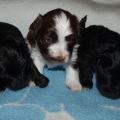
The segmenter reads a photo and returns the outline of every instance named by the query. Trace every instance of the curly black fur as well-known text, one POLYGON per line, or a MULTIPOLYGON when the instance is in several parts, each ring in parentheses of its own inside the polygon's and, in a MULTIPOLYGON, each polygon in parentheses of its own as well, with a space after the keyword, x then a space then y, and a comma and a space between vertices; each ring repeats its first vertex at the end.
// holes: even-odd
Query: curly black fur
POLYGON ((99 26, 95 25, 90 26, 84 29, 85 24, 86 20, 86 16, 83 20, 81 20, 83 24, 83 33, 81 37, 80 46, 78 52, 78 60, 80 71, 80 81, 83 87, 90 89, 93 87, 93 84, 92 80, 93 76, 93 72, 96 72, 97 86, 101 94, 109 98, 115 99, 120 98, 120 36, 118 33, 114 32, 103 26, 99 26))
POLYGON ((10 88, 12 90, 18 90, 28 85, 31 79, 32 80, 33 80, 36 85, 40 87, 45 87, 47 86, 49 81, 46 77, 39 73, 37 69, 33 63, 32 58, 31 60, 29 52, 26 42, 25 44, 25 40, 22 35, 18 28, 17 28, 14 26, 7 23, 0 22, 0 91, 4 91, 6 87, 10 88))

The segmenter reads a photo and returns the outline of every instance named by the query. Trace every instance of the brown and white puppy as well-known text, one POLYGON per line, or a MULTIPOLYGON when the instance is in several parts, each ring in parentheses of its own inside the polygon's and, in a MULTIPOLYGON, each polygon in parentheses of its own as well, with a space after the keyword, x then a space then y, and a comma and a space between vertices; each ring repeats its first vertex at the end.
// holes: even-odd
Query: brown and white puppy
POLYGON ((43 73, 43 69, 46 64, 49 67, 63 66, 66 70, 66 81, 65 83, 67 87, 74 91, 78 91, 82 89, 79 79, 77 61, 77 54, 78 42, 80 35, 80 24, 76 16, 74 15, 73 15, 67 11, 60 9, 56 9, 49 12, 44 15, 39 15, 31 25, 30 25, 28 34, 26 40, 29 45, 29 46, 31 53, 31 57, 33 58, 34 62, 34 63, 40 72, 41 73, 43 73))

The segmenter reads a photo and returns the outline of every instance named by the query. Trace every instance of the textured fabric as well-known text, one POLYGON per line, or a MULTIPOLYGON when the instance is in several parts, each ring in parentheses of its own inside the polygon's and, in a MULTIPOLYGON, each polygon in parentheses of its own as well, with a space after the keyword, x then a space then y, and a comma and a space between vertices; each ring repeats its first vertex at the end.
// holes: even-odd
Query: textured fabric
MULTIPOLYGON (((68 89, 64 84, 65 74, 65 70, 55 69, 53 70, 45 68, 44 73, 50 80, 49 84, 46 88, 42 89, 38 87, 28 87, 16 92, 14 92, 8 89, 4 92, 0 94, 0 120, 58 120, 120 120, 120 99, 116 100, 112 100, 104 97, 100 94, 96 87, 96 83, 95 74, 93 79, 94 83, 93 89, 88 91, 83 90, 79 92, 73 92, 68 89)), ((86 15, 88 15, 87 26, 94 24, 101 24, 106 26, 115 31, 120 32, 120 24, 119 26, 120 18, 120 4, 119 0, 22 0, 18 1, 14 0, 0 0, 0 21, 10 23, 18 27, 21 31, 25 37, 28 31, 29 26, 39 14, 43 14, 53 9, 58 8, 62 8, 69 11, 74 14, 78 16, 79 20, 86 15)))

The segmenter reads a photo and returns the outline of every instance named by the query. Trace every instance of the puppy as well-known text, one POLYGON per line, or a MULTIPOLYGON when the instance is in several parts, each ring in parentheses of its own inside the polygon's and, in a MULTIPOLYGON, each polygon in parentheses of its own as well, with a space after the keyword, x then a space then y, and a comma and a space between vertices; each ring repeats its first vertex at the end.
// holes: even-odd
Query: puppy
POLYGON ((0 22, 0 91, 4 91, 6 87, 10 88, 12 90, 18 90, 28 85, 31 79, 35 84, 40 87, 45 87, 47 86, 49 81, 46 77, 39 73, 32 60, 30 57, 29 50, 21 33, 16 27, 10 24, 6 23, 0 22))
POLYGON ((87 17, 85 17, 85 18, 81 20, 82 27, 86 29, 83 30, 83 34, 81 36, 80 46, 78 50, 78 62, 80 70, 80 81, 83 87, 89 89, 91 89, 93 86, 92 77, 93 79, 93 72, 96 72, 97 86, 101 94, 109 98, 116 99, 120 97, 120 36, 118 33, 114 32, 103 26, 92 25, 92 26, 85 28, 85 24, 87 17))
POLYGON ((82 88, 80 83, 79 80, 78 68, 77 61, 77 49, 79 45, 78 44, 80 33, 80 25, 78 19, 75 15, 73 15, 67 11, 60 9, 56 9, 49 12, 44 15, 39 15, 31 25, 30 25, 28 34, 26 38, 27 43, 28 42, 31 53, 31 57, 33 58, 35 64, 39 71, 39 72, 43 73, 43 69, 46 64, 49 68, 60 66, 61 66, 65 68, 66 72, 66 79, 65 83, 68 88, 74 91, 78 91, 82 88))

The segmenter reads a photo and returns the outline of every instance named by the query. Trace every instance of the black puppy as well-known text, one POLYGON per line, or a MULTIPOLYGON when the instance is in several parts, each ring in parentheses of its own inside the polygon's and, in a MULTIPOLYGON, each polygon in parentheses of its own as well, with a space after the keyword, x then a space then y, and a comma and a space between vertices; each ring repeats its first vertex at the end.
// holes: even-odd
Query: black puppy
POLYGON ((81 37, 80 46, 78 52, 79 55, 78 60, 80 71, 80 81, 83 87, 87 89, 91 89, 93 85, 92 79, 93 77, 93 72, 96 72, 97 86, 101 94, 109 98, 115 99, 120 98, 120 36, 119 34, 108 29, 103 26, 92 25, 92 26, 85 28, 86 17, 81 20, 81 21, 83 29, 82 28, 82 33, 81 37))
POLYGON ((12 90, 18 90, 28 85, 31 79, 37 86, 42 87, 42 88, 47 86, 49 81, 46 77, 39 73, 39 72, 33 63, 32 58, 31 60, 29 52, 26 42, 25 44, 25 40, 22 35, 20 31, 15 26, 5 23, 0 22, 0 91, 4 91, 6 87, 10 88, 12 90))

